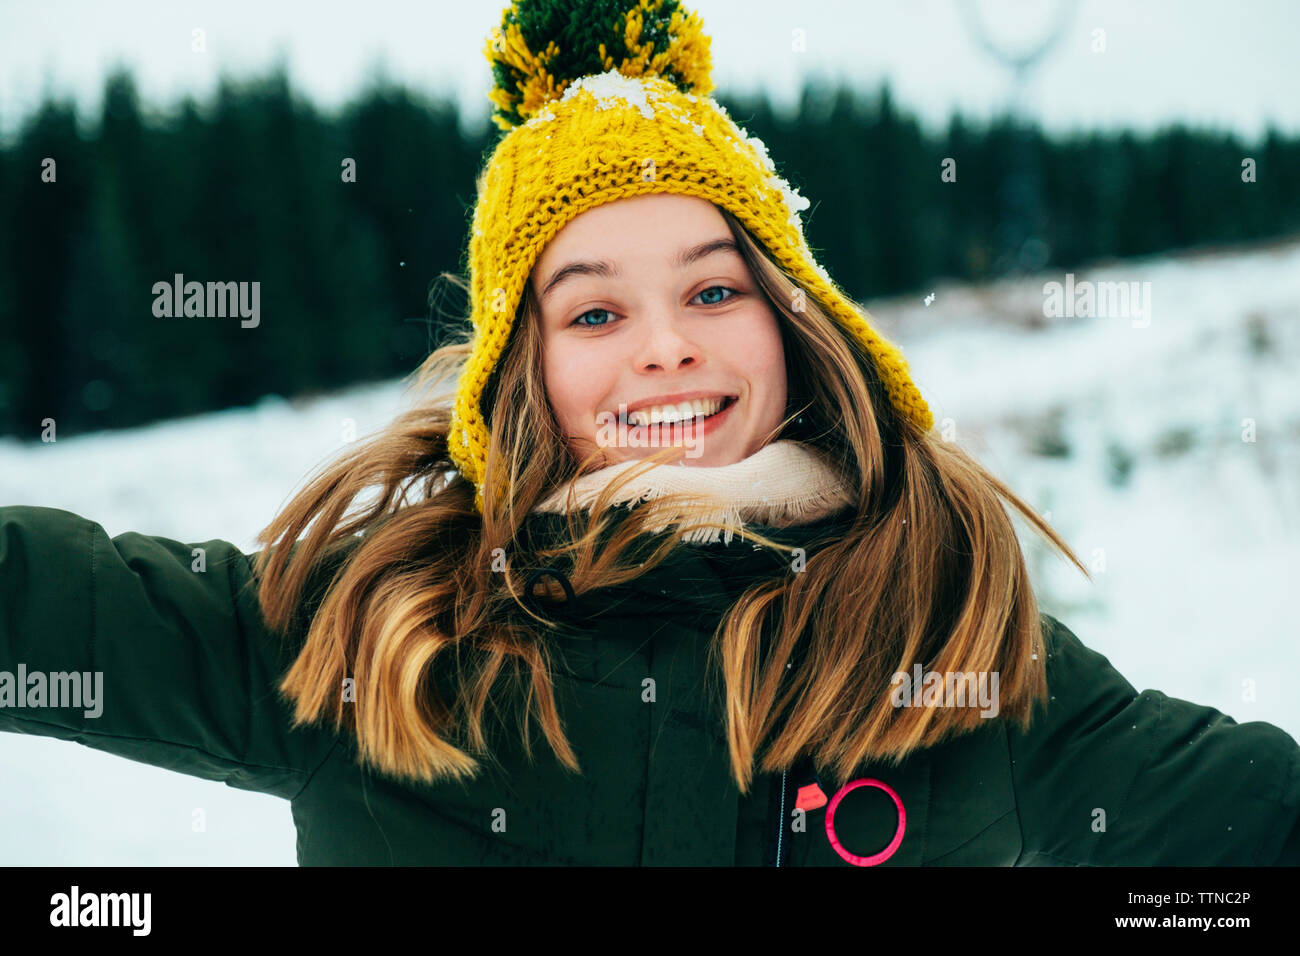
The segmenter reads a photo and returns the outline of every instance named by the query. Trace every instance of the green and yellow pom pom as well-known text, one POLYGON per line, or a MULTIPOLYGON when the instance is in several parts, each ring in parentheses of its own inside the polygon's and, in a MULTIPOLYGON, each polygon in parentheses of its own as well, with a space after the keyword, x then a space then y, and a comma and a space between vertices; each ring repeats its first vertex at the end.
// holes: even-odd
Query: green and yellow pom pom
POLYGON ((493 121, 503 131, 525 123, 550 101, 558 99, 573 79, 614 69, 628 77, 659 76, 686 92, 704 96, 712 91, 710 41, 697 14, 687 11, 678 0, 514 0, 503 15, 502 25, 487 38, 484 52, 491 65, 495 84, 488 96, 495 106, 493 121))

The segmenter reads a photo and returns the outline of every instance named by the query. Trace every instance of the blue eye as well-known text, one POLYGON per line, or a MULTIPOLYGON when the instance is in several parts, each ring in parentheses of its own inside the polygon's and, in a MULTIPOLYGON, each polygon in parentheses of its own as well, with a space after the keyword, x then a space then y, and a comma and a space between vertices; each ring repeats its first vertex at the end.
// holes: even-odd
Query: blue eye
POLYGON ((612 315, 609 310, 601 309, 593 309, 580 315, 571 323, 580 327, 589 328, 598 328, 608 324, 608 322, 589 325, 579 321, 587 316, 602 313, 608 315, 612 315))
POLYGON ((705 305, 719 304, 738 294, 736 290, 723 286, 711 286, 697 294, 697 298, 715 290, 724 291, 732 294, 725 299, 716 299, 710 302, 704 302, 705 305))
MULTIPOLYGON (((589 316, 601 314, 612 316, 611 311, 604 309, 593 309, 583 313, 574 319, 571 325, 583 328, 593 329, 605 327, 612 323, 608 320, 596 323, 588 323, 581 321, 589 316)), ((730 293, 726 297, 714 299, 710 301, 702 302, 703 305, 713 305, 720 304, 739 294, 736 290, 725 286, 715 285, 702 290, 695 298, 700 298, 714 291, 730 293)))

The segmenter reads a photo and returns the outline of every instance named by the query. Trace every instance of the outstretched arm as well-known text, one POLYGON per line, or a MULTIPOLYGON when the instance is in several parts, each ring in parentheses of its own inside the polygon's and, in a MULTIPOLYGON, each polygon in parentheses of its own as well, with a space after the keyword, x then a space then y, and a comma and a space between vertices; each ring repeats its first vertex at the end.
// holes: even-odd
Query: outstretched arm
POLYGON ((110 539, 102 526, 65 510, 28 506, 0 507, 0 730, 63 738, 131 759, 244 788, 292 799, 304 786, 337 739, 331 730, 290 728, 290 709, 275 687, 297 648, 267 629, 257 603, 250 557, 220 539, 194 544, 129 532, 110 539))
POLYGON ((1218 710, 1148 690, 1138 693, 1104 656, 1086 647, 1067 627, 1045 615, 1048 691, 1054 697, 1026 732, 1009 729, 1012 772, 1024 843, 1019 865, 1180 866, 1300 864, 1300 745, 1280 728, 1260 720, 1240 724, 1218 710))

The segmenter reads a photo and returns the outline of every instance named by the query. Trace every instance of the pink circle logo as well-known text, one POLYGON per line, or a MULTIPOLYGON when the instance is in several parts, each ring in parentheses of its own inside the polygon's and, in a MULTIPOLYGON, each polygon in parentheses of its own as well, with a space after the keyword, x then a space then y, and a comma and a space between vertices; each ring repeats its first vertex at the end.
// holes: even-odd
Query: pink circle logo
POLYGON ((836 792, 829 804, 825 818, 825 826, 828 840, 837 854, 846 861, 857 866, 875 866, 893 855, 901 844, 905 832, 906 816, 904 806, 898 794, 890 787, 881 781, 871 778, 860 778, 845 785, 836 792), (898 817, 898 825, 894 837, 884 850, 869 856, 858 856, 847 851, 838 840, 833 825, 834 814, 842 798, 851 791, 864 786, 872 786, 880 788, 891 797, 897 809, 898 817))

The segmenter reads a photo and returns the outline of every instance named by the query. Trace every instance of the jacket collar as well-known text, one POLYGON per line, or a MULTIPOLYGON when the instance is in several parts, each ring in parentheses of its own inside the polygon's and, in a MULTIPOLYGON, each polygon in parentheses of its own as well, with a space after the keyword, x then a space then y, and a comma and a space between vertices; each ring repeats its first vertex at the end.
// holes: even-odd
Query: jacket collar
MULTIPOLYGON (((612 606, 631 600, 647 614, 693 616, 702 613, 716 614, 727 609, 748 586, 761 578, 790 573, 794 548, 802 548, 806 557, 845 534, 857 518, 856 508, 844 508, 807 523, 783 527, 747 523, 746 531, 760 534, 784 546, 782 554, 737 537, 730 541, 684 542, 660 564, 628 581, 575 596, 575 600, 542 603, 545 613, 574 622, 598 618, 612 606)), ((566 539, 566 516, 549 512, 535 512, 524 522, 528 548, 541 547, 566 539)), ((530 568, 538 575, 544 569, 567 582, 567 559, 558 559, 548 564, 535 560, 530 568)))

